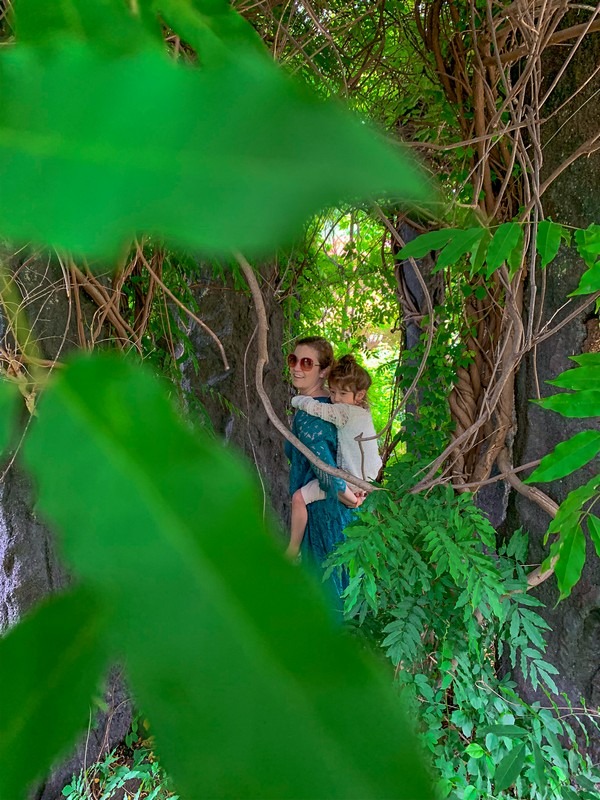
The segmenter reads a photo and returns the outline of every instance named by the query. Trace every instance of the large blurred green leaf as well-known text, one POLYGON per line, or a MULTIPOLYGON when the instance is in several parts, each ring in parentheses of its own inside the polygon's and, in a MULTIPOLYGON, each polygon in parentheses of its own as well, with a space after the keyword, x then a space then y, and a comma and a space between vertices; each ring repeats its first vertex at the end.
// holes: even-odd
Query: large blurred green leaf
POLYGON ((176 416, 155 379, 117 359, 104 357, 76 362, 62 374, 40 403, 39 419, 26 444, 25 456, 40 485, 40 506, 61 531, 65 554, 76 573, 119 610, 110 631, 114 650, 123 653, 133 689, 150 721, 163 757, 183 797, 330 798, 426 798, 425 782, 397 704, 386 682, 359 655, 348 638, 334 632, 315 587, 283 559, 273 538, 263 530, 260 500, 248 473, 229 452, 197 437, 176 416))
POLYGON ((55 3, 44 0, 15 0, 13 9, 16 19, 17 40, 21 44, 31 44, 44 49, 61 48, 65 38, 75 39, 112 54, 129 53, 152 44, 162 48, 162 40, 160 27, 156 18, 145 10, 145 4, 133 3, 122 0, 61 0, 55 3))
POLYGON ((97 689, 107 663, 104 641, 105 616, 91 596, 80 589, 53 599, 22 621, 0 641, 0 797, 4 800, 23 800, 27 786, 34 780, 43 776, 54 760, 73 744, 75 737, 90 723, 90 698, 97 689))
POLYGON ((186 42, 194 48, 203 64, 214 64, 216 59, 221 59, 229 49, 246 48, 250 47, 264 57, 268 58, 268 52, 259 36, 249 23, 233 9, 227 0, 142 0, 158 13, 186 42))
POLYGON ((377 195, 387 190, 407 198, 425 194, 425 186, 408 158, 336 105, 320 103, 294 84, 267 60, 249 52, 206 71, 177 65, 158 52, 147 51, 114 60, 76 43, 65 43, 64 48, 43 54, 21 45, 0 54, 0 231, 16 240, 31 240, 93 256, 108 256, 141 232, 164 235, 168 240, 193 248, 225 252, 235 249, 262 251, 291 236, 309 214, 342 198, 377 195))
POLYGON ((600 432, 590 430, 580 432, 564 442, 560 443, 552 452, 543 458, 540 464, 527 479, 525 483, 545 482, 561 478, 579 469, 600 453, 600 432))
POLYGON ((17 415, 18 407, 19 393, 16 383, 4 379, 0 379, 0 458, 2 458, 6 449, 9 445, 17 415))

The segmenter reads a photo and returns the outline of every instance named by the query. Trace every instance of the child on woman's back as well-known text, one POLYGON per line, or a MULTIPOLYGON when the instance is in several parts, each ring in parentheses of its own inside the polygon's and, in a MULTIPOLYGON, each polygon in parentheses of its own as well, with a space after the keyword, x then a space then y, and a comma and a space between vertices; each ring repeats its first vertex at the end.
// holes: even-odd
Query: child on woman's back
MULTIPOLYGON (((297 396, 292 399, 292 406, 334 424, 338 430, 338 465, 344 470, 365 480, 374 480, 383 464, 379 455, 374 426, 366 398, 371 379, 367 371, 357 363, 353 356, 347 355, 334 364, 329 374, 328 383, 332 404, 322 403, 307 396, 297 396)), ((292 495, 291 532, 287 555, 293 558, 298 555, 308 519, 307 505, 326 497, 315 478, 292 495)), ((348 484, 343 496, 345 504, 352 506, 359 505, 358 489, 348 484)))

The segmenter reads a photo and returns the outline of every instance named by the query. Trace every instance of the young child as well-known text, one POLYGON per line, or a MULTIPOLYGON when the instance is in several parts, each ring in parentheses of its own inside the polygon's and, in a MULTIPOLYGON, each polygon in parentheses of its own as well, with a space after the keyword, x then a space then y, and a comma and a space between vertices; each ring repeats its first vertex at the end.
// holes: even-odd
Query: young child
MULTIPOLYGON (((375 479, 382 465, 377 443, 373 421, 367 405, 367 391, 372 381, 367 371, 357 363, 352 355, 346 355, 333 365, 329 374, 328 383, 332 404, 322 403, 307 396, 297 396, 292 399, 292 406, 334 424, 338 430, 338 465, 346 471, 365 480, 375 479), (360 441, 362 436, 369 441, 360 441)), ((286 554, 292 559, 298 556, 308 519, 307 505, 326 497, 315 478, 292 495, 292 508, 290 541, 286 554)), ((348 506, 357 506, 363 493, 358 488, 348 485, 342 496, 348 506)))

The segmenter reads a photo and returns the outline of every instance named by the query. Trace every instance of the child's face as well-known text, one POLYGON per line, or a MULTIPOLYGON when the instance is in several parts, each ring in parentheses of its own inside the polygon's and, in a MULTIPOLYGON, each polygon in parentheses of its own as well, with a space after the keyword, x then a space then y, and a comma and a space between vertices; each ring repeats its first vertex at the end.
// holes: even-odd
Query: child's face
POLYGON ((361 403, 365 395, 365 391, 353 392, 349 390, 341 388, 339 385, 330 382, 329 386, 330 398, 333 403, 343 403, 353 405, 357 405, 361 403))

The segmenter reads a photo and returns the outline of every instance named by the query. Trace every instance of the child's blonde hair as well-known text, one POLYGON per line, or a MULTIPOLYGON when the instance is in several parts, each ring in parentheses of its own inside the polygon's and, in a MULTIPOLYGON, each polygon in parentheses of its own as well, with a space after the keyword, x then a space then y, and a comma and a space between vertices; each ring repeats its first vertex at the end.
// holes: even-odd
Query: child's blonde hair
MULTIPOLYGON (((330 385, 333 383, 340 387, 343 391, 349 391, 355 394, 360 391, 367 392, 372 383, 372 379, 366 369, 357 363, 353 355, 345 355, 335 362, 329 373, 328 382, 330 385)), ((368 409, 368 400, 366 394, 360 405, 368 409)))

